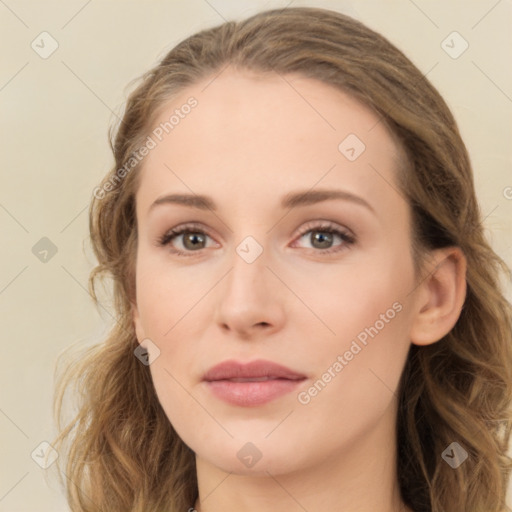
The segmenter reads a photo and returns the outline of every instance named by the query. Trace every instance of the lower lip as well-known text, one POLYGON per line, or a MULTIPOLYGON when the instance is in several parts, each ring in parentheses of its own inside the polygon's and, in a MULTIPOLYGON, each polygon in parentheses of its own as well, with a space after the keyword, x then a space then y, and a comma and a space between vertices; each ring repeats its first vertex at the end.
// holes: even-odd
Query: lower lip
POLYGON ((271 379, 273 380, 246 382, 234 382, 226 380, 210 381, 205 383, 217 397, 233 405, 249 407, 262 405, 294 390, 302 383, 304 379, 299 380, 279 379, 271 379))

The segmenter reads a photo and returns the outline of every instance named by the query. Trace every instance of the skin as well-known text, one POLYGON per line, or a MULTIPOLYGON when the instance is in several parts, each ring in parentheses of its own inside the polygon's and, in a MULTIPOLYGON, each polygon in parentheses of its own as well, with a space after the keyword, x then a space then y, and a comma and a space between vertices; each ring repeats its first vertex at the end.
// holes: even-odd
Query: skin
POLYGON ((395 429, 397 408, 396 393, 410 344, 426 345, 438 341, 455 325, 464 301, 466 262, 458 247, 432 252, 426 280, 415 276, 411 252, 410 207, 399 193, 395 174, 403 156, 399 145, 371 110, 339 90, 315 80, 298 76, 258 75, 226 68, 212 83, 211 78, 188 88, 164 106, 154 126, 168 119, 192 95, 199 103, 145 158, 136 199, 138 241, 133 317, 138 339, 156 359, 149 366, 159 400, 175 430, 196 455, 200 498, 194 507, 202 512, 237 511, 408 511, 400 499, 395 471, 396 457, 395 429), (299 389, 260 407, 238 407, 217 399, 201 381, 204 372, 225 359, 244 361, 267 358, 308 376, 299 389), (299 403, 298 391, 306 391, 350 348, 352 341, 397 302, 403 307, 307 404, 299 403), (281 198, 292 191, 321 189, 342 189, 363 198, 374 211, 352 201, 336 199, 282 210, 281 198), (169 193, 208 194, 219 207, 215 212, 169 203, 149 208, 156 199, 169 193), (197 250, 180 235, 165 247, 157 242, 169 229, 193 221, 208 234, 197 250), (335 235, 330 245, 315 243, 318 221, 327 221, 357 237, 351 246, 335 235), (356 160, 350 162, 337 147, 352 132, 367 146, 356 160), (251 264, 238 255, 235 248, 250 235, 264 250, 251 264), (261 459, 249 469, 236 454, 249 441, 261 453, 261 459), (172 247, 192 254, 183 258, 171 252, 172 247), (302 237, 299 230, 310 225, 312 230, 302 237))

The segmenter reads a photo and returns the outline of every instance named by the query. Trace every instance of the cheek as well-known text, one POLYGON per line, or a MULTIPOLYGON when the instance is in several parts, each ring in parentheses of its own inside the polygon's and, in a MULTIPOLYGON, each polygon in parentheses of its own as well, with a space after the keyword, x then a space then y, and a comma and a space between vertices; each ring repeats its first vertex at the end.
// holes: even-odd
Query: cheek
POLYGON ((321 431, 325 439, 339 439, 341 444, 350 445, 368 434, 387 413, 395 417, 399 383, 410 345, 408 335, 409 318, 406 304, 396 302, 389 304, 389 295, 383 292, 380 297, 374 295, 372 308, 365 307, 365 302, 347 305, 346 315, 340 315, 335 327, 339 335, 334 343, 325 344, 322 352, 311 353, 310 361, 317 371, 308 385, 300 390, 297 399, 299 409, 308 425, 307 431, 303 431, 304 442, 318 443, 317 433, 321 431))
POLYGON ((314 407, 329 409, 335 403, 334 413, 366 407, 368 411, 388 406, 396 391, 410 345, 409 334, 412 322, 409 294, 413 287, 413 267, 405 252, 397 251, 372 260, 368 259, 363 265, 348 272, 337 272, 330 280, 325 276, 317 276, 317 282, 326 284, 321 295, 317 287, 308 297, 329 329, 331 334, 320 326, 325 332, 319 344, 315 344, 315 351, 309 354, 314 367, 317 385, 305 390, 304 402, 310 401, 314 407))
POLYGON ((399 326, 408 323, 406 309, 410 293, 414 286, 412 262, 406 252, 389 249, 388 251, 374 251, 363 256, 358 254, 353 258, 358 261, 336 266, 319 268, 312 276, 300 277, 300 294, 305 297, 311 310, 323 323, 324 327, 310 315, 311 323, 316 322, 326 345, 338 350, 358 336, 362 343, 373 338, 372 334, 383 340, 381 345, 385 345, 385 339, 401 339, 399 326))
POLYGON ((195 272, 192 268, 180 268, 176 265, 170 264, 164 253, 156 255, 146 255, 143 251, 138 258, 136 273, 137 304, 143 326, 147 337, 157 340, 168 340, 180 326, 180 322, 187 322, 191 314, 211 286, 206 276, 202 278, 199 271, 195 272))
POLYGON ((200 338, 200 333, 194 330, 198 326, 197 315, 201 313, 201 301, 210 286, 200 279, 195 279, 193 270, 174 269, 170 271, 170 263, 160 256, 147 255, 142 252, 139 256, 136 270, 137 302, 141 324, 145 337, 150 339, 158 347, 159 355, 150 366, 151 375, 159 401, 176 429, 190 428, 190 417, 201 422, 201 416, 195 408, 195 403, 188 391, 190 384, 190 376, 197 366, 197 349, 192 340, 200 338))

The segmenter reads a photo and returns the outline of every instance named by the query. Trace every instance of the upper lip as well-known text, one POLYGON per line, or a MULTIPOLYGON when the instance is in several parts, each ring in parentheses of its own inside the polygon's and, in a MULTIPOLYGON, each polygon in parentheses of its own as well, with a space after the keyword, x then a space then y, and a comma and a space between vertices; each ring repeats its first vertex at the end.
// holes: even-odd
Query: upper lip
POLYGON ((305 378, 305 376, 284 366, 270 361, 262 360, 257 360, 247 363, 243 363, 232 360, 227 360, 209 369, 202 378, 206 381, 211 381, 235 379, 267 378, 272 379, 282 378, 292 380, 300 380, 305 378))

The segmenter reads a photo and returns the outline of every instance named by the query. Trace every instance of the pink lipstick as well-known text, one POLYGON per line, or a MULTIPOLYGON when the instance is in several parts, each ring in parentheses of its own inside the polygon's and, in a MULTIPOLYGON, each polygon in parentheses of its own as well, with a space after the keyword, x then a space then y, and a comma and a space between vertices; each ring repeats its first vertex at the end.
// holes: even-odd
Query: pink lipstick
POLYGON ((204 374, 203 380, 215 396, 233 405, 249 407, 262 405, 296 389, 306 376, 281 365, 266 360, 258 360, 247 363, 242 363, 232 360, 227 360, 213 367, 204 374))

